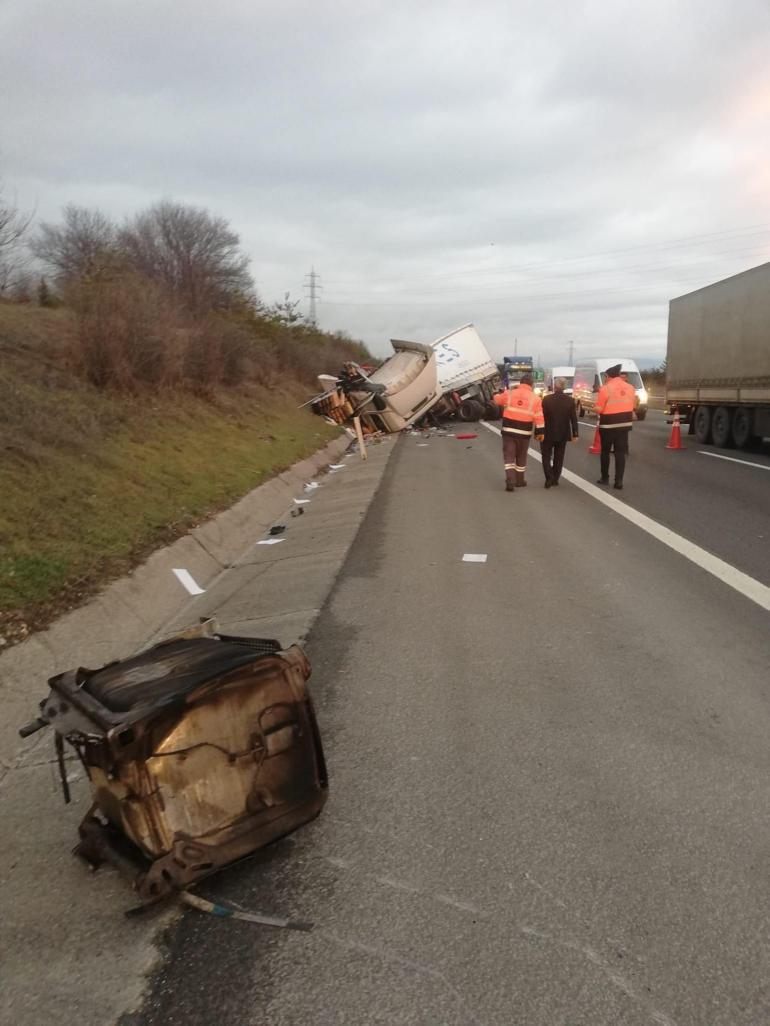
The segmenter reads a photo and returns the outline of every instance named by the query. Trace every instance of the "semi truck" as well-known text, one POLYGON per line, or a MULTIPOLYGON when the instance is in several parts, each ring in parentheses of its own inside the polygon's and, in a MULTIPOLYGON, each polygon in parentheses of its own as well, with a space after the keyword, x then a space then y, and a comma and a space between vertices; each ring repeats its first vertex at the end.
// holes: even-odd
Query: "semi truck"
POLYGON ((671 414, 678 412, 700 444, 744 448, 761 438, 770 436, 770 263, 766 263, 670 301, 666 369, 666 410, 671 414))
POLYGON ((394 353, 371 374, 355 363, 346 363, 338 375, 318 375, 324 391, 310 401, 312 411, 342 425, 359 416, 364 430, 394 432, 411 426, 428 414, 434 417, 453 416, 462 421, 471 421, 486 417, 493 420, 500 413, 492 398, 502 385, 497 369, 473 324, 467 324, 430 343, 391 340, 394 353))

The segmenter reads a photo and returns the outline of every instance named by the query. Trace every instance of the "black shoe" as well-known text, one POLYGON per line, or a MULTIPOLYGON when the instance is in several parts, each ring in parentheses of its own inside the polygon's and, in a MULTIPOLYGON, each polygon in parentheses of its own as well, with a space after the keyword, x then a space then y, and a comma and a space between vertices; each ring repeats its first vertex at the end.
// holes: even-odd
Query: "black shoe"
POLYGON ((524 487, 528 486, 526 481, 516 482, 516 487, 524 487))
POLYGON ((514 490, 514 482, 512 481, 506 481, 505 486, 505 490, 508 492, 513 492, 514 490))
POLYGON ((553 482, 550 480, 546 480, 543 486, 547 489, 551 488, 553 482))
POLYGON ((616 481, 614 484, 614 488, 620 490, 624 489, 623 488, 623 483, 621 482, 616 481))
POLYGON ((609 478, 605 478, 603 477, 599 479, 598 479, 596 483, 602 485, 609 485, 609 478))
POLYGON ((560 482, 559 483, 559 479, 556 479, 551 482, 554 487, 558 486, 560 482))

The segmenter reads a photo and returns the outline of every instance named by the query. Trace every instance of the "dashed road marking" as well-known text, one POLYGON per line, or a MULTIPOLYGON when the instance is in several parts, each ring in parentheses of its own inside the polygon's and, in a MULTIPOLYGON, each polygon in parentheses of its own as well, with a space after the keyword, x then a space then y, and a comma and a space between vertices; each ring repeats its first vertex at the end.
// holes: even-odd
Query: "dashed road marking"
POLYGON ((199 595, 204 593, 205 589, 201 588, 195 581, 189 571, 183 568, 174 568, 173 571, 179 581, 191 595, 199 595))
POLYGON ((483 563, 487 562, 487 554, 475 553, 465 553, 462 558, 462 561, 466 562, 483 563))

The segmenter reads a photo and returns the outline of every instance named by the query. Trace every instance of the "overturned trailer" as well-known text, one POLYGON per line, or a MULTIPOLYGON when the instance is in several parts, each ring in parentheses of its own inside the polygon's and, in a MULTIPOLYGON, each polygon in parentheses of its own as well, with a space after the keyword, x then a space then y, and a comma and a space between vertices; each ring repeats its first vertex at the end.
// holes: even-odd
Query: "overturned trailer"
POLYGON ((95 670, 80 668, 50 678, 50 694, 41 702, 39 716, 20 731, 24 737, 50 724, 54 729, 65 800, 70 800, 63 749, 65 740, 75 750, 90 780, 93 803, 79 827, 80 842, 75 851, 95 868, 107 861, 128 877, 144 902, 155 902, 288 833, 319 814, 327 794, 327 776, 320 737, 306 682, 311 670, 305 654, 296 644, 283 651, 277 641, 226 636, 204 629, 157 645, 136 656, 95 670))
POLYGON ((322 375, 318 378, 325 391, 311 402, 312 410, 342 425, 358 416, 366 432, 395 432, 411 426, 427 415, 438 417, 454 416, 463 422, 498 416, 498 409, 492 400, 493 395, 502 386, 498 371, 473 324, 467 324, 428 344, 392 339, 394 354, 371 374, 356 364, 345 364, 338 376, 322 375))

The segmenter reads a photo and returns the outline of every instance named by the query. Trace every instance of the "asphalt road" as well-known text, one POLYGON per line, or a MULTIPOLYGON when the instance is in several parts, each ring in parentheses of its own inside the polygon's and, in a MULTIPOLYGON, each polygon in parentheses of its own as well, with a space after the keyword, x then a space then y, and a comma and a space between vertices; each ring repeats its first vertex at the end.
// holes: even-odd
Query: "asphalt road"
MULTIPOLYGON (((528 489, 504 493, 499 438, 480 427, 476 440, 401 438, 340 577, 309 639, 314 689, 331 772, 332 794, 320 819, 257 857, 208 881, 201 893, 251 908, 315 920, 312 934, 287 933, 187 913, 167 936, 167 963, 154 977, 145 1007, 125 1025, 431 1024, 437 1026, 758 1026, 770 1021, 768 902, 770 878, 770 708, 768 612, 568 482, 545 492, 538 463, 531 464, 528 489), (486 554, 486 562, 463 562, 463 554, 486 554)), ((651 417, 634 432, 623 500, 765 581, 770 473, 687 452, 663 451, 665 425, 651 417)), ((593 482, 599 459, 586 454, 591 431, 568 454, 570 468, 593 482)))

